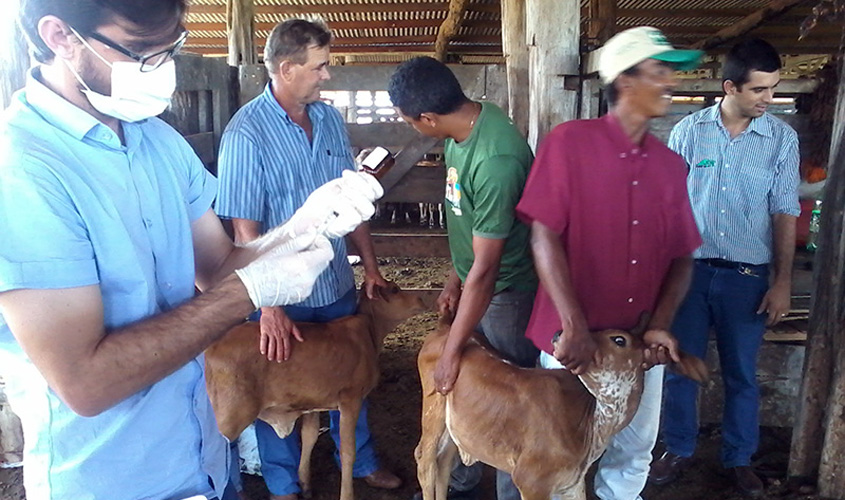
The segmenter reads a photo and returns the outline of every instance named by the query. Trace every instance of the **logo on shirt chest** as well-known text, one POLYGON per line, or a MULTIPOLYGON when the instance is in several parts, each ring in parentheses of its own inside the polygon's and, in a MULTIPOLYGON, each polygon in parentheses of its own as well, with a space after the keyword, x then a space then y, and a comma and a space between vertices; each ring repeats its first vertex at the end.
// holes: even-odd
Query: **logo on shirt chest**
POLYGON ((711 159, 703 159, 694 166, 697 168, 707 168, 716 167, 716 161, 711 159))
POLYGON ((456 168, 450 168, 447 170, 446 183, 446 189, 445 198, 448 205, 456 216, 462 216, 462 211, 460 206, 461 196, 461 187, 458 178, 458 174, 456 168))

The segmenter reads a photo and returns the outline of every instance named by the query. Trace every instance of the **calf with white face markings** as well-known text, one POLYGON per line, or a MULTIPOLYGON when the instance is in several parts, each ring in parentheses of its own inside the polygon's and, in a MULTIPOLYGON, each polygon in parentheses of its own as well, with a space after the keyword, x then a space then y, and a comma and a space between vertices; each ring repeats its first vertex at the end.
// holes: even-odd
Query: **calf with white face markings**
MULTIPOLYGON (((427 337, 418 357, 418 366, 423 389, 422 434, 415 453, 424 500, 446 500, 449 477, 457 452, 465 464, 480 461, 510 473, 524 500, 547 500, 553 495, 572 500, 586 500, 584 476, 588 468, 604 451, 611 437, 629 423, 638 408, 643 388, 645 347, 638 335, 619 330, 603 330, 593 334, 599 347, 595 362, 582 375, 576 376, 566 370, 531 369, 521 368, 504 361, 477 340, 471 340, 463 352, 459 374, 453 390, 446 397, 434 390, 433 371, 451 325, 442 318, 438 329, 427 337)), ((701 382, 706 378, 707 372, 702 360, 683 354, 675 369, 701 382)))

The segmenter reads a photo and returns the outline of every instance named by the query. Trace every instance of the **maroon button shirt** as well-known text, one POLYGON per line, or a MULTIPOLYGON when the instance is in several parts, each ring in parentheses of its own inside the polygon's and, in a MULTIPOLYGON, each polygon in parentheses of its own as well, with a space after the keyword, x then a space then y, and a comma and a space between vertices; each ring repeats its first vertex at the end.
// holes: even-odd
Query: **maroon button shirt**
MULTIPOLYGON (((691 254, 701 243, 689 202, 686 185, 687 170, 683 160, 652 135, 646 134, 640 146, 632 143, 613 115, 609 114, 599 119, 572 121, 557 126, 541 144, 517 210, 519 217, 528 224, 536 220, 558 233, 568 260, 572 283, 589 327, 593 330, 611 328, 630 329, 636 325, 642 312, 653 311, 665 276, 673 259, 691 254)), ((553 333, 561 328, 559 317, 549 296, 540 285, 526 335, 541 349, 551 354, 553 333)))

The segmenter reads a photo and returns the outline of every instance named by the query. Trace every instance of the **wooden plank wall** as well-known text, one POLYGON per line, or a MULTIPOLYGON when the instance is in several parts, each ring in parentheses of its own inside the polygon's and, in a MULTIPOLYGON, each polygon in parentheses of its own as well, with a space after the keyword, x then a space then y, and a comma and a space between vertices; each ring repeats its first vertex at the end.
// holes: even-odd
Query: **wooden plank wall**
POLYGON ((216 162, 220 139, 227 123, 236 110, 237 99, 235 94, 237 87, 236 69, 228 65, 224 59, 216 58, 206 58, 194 55, 180 55, 176 57, 177 86, 171 107, 160 116, 183 135, 209 170, 216 175, 216 162))

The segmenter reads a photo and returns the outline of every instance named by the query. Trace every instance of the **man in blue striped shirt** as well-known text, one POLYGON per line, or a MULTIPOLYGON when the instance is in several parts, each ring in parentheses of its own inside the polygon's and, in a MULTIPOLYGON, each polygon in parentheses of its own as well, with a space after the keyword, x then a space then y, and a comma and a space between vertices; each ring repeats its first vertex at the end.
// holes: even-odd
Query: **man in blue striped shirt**
MULTIPOLYGON (((704 242, 694 255, 696 262, 693 281, 688 296, 678 312, 672 329, 685 352, 704 358, 711 327, 715 329, 725 389, 722 459, 740 490, 754 497, 762 494, 763 484, 749 466, 759 440, 758 420, 759 390, 756 379, 756 359, 766 324, 774 324, 789 311, 796 217, 800 214, 797 192, 799 155, 797 133, 785 123, 766 112, 779 80, 780 58, 772 46, 760 39, 739 43, 727 55, 723 70, 724 99, 720 103, 688 116, 673 128, 668 145, 686 159, 689 170, 687 183, 695 218, 704 242)), ((698 431, 695 382, 678 374, 666 373, 663 436, 667 452, 652 465, 651 481, 658 484, 670 483, 691 460, 698 431)))
MULTIPOLYGON (((220 181, 216 209, 219 216, 231 219, 237 242, 253 241, 264 231, 291 217, 317 187, 355 167, 343 119, 337 110, 319 100, 321 86, 330 76, 328 70, 331 33, 323 23, 294 19, 277 25, 268 37, 264 58, 270 80, 263 93, 239 110, 228 125, 222 138, 219 162, 220 181)), ((292 350, 291 335, 299 341, 304 341, 292 321, 324 322, 355 313, 357 304, 353 272, 348 262, 346 245, 342 237, 331 241, 336 256, 317 281, 310 297, 297 305, 261 309, 261 351, 271 360, 282 362, 288 359, 292 350)), ((298 431, 281 440, 269 425, 259 419, 255 426, 263 475, 274 500, 293 500, 300 491, 297 471, 301 451, 298 431)), ((364 401, 356 428, 356 458, 352 474, 374 487, 395 488, 401 484, 399 478, 379 466, 367 424, 367 405, 364 401)), ((379 272, 367 224, 362 224, 348 236, 359 250, 364 268, 364 289, 373 298, 374 287, 387 285, 379 272)), ((331 428, 335 443, 339 445, 339 412, 332 411, 331 428)))

